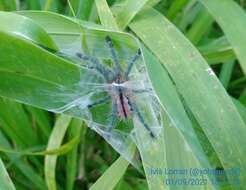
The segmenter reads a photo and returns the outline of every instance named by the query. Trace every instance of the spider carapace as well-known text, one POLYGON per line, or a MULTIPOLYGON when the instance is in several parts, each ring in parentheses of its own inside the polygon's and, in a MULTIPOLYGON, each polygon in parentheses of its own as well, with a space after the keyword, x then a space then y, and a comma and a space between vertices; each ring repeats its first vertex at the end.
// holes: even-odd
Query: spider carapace
POLYGON ((131 59, 127 66, 126 71, 123 71, 119 62, 114 45, 111 38, 108 36, 106 36, 105 41, 110 53, 113 64, 111 68, 101 63, 97 57, 88 56, 81 53, 75 54, 82 60, 88 62, 86 66, 87 68, 96 70, 99 74, 100 73, 109 85, 108 84, 104 91, 108 92, 108 95, 95 101, 88 105, 88 109, 89 108, 99 105, 111 100, 112 102, 112 114, 108 129, 109 132, 115 127, 116 123, 117 116, 124 120, 130 118, 135 113, 139 120, 145 128, 153 139, 155 136, 153 132, 150 128, 148 124, 146 123, 144 118, 138 107, 132 98, 134 93, 138 93, 145 92, 145 89, 141 90, 135 90, 127 88, 126 84, 129 80, 129 75, 134 65, 141 56, 141 52, 139 48, 131 59))

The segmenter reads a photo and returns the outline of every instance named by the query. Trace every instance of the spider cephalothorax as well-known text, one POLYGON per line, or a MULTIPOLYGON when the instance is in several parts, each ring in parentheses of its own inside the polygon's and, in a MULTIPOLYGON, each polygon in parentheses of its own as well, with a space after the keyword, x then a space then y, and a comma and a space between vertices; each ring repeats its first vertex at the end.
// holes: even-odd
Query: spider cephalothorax
POLYGON ((145 89, 141 90, 134 90, 126 87, 126 84, 129 80, 129 75, 131 71, 133 66, 140 57, 141 53, 140 48, 132 58, 127 67, 125 72, 123 71, 120 64, 111 38, 108 35, 105 39, 107 47, 109 48, 113 64, 111 69, 101 64, 97 58, 86 55, 79 53, 76 54, 80 59, 88 62, 87 68, 94 69, 101 74, 108 84, 109 84, 105 90, 108 92, 108 96, 103 97, 88 105, 89 108, 93 107, 100 104, 104 103, 110 100, 112 101, 112 115, 108 130, 109 132, 115 127, 117 115, 122 119, 128 119, 132 114, 136 114, 140 121, 149 133, 151 137, 154 137, 154 134, 148 125, 145 121, 138 107, 131 98, 134 93, 140 93, 146 91, 145 89))

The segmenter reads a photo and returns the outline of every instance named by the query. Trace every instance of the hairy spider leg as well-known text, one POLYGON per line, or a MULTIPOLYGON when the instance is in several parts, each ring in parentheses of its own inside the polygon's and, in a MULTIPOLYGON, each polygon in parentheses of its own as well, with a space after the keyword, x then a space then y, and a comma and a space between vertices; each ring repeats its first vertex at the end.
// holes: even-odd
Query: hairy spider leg
POLYGON ((98 71, 102 76, 103 74, 103 76, 107 82, 111 81, 113 77, 113 74, 111 70, 102 64, 100 64, 98 59, 95 57, 85 55, 81 53, 76 53, 76 54, 81 60, 85 61, 89 61, 91 64, 86 66, 90 69, 94 69, 98 71))
POLYGON ((129 79, 129 75, 133 66, 137 61, 141 55, 141 51, 142 50, 138 49, 137 53, 133 56, 131 61, 130 62, 127 67, 127 69, 125 73, 125 80, 128 80, 129 79))
POLYGON ((97 105, 102 104, 110 100, 111 98, 111 96, 106 96, 104 97, 99 99, 92 103, 86 106, 89 108, 93 107, 97 105))
POLYGON ((118 59, 117 56, 114 45, 111 38, 108 36, 106 36, 105 40, 108 47, 110 51, 113 62, 113 71, 114 69, 115 78, 119 76, 121 71, 122 70, 118 59))
POLYGON ((129 104, 132 108, 132 110, 136 113, 139 120, 143 125, 148 132, 149 132, 151 137, 154 138, 155 138, 155 136, 153 132, 145 121, 144 118, 139 110, 138 106, 134 103, 133 103, 129 100, 128 99, 129 104))
POLYGON ((132 92, 135 93, 148 93, 152 91, 152 89, 150 88, 146 89, 133 89, 132 92))
POLYGON ((112 111, 111 120, 109 124, 109 126, 107 130, 109 132, 111 132, 113 128, 114 128, 116 124, 117 114, 117 103, 115 102, 113 102, 112 107, 112 111))

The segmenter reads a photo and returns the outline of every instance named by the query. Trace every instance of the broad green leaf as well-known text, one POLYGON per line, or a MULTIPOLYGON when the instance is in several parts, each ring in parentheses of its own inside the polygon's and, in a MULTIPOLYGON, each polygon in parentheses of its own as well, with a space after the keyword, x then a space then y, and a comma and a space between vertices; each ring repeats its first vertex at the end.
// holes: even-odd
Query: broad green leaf
POLYGON ((124 158, 120 157, 119 157, 104 173, 90 188, 90 190, 99 190, 103 189, 112 190, 123 176, 129 164, 124 158))
POLYGON ((15 188, 13 182, 11 180, 5 167, 4 164, 0 158, 0 189, 3 190, 15 190, 15 188))
POLYGON ((15 13, 31 18, 34 21, 40 26, 51 36, 56 34, 71 33, 75 33, 75 34, 80 32, 80 26, 74 21, 72 21, 72 19, 68 17, 63 16, 56 13, 51 12, 39 11, 19 11, 15 13), (48 19, 51 24, 47 25, 47 21, 48 19))
MULTIPOLYGON (((241 171, 240 178, 242 183, 241 187, 245 186, 244 182, 246 178, 246 166, 243 161, 246 154, 245 140, 246 138, 246 126, 229 97, 211 69, 199 53, 185 37, 164 17, 152 9, 144 11, 136 17, 130 25, 131 28, 138 36, 157 57, 168 71, 174 81, 179 92, 182 96, 210 141, 225 169, 230 168, 236 168, 240 167, 241 171), (240 149, 237 145, 241 145, 240 149), (240 133, 240 138, 237 137, 240 133)), ((227 175, 227 176, 233 185, 233 176, 227 175)), ((240 187, 236 185, 235 189, 240 189, 240 187)), ((166 89, 164 85, 162 89, 166 89)))
MULTIPOLYGON (((49 139, 48 145, 47 146, 47 150, 58 148, 61 144, 68 127, 70 122, 71 122, 71 117, 66 115, 61 115, 57 120, 54 127, 49 139)), ((45 179, 49 190, 56 190, 57 188, 55 176, 57 157, 56 155, 52 156, 49 156, 49 155, 45 157, 45 179)))
POLYGON ((5 12, 0 12, 0 24, 2 27, 1 26, 0 31, 2 31, 7 32, 24 38, 28 40, 30 40, 38 44, 48 48, 56 50, 56 47, 54 43, 45 31, 30 19, 26 17, 16 15, 16 14, 5 12))
MULTIPOLYGON (((64 93, 64 89, 62 89, 60 85, 62 85, 73 88, 73 84, 79 83, 81 71, 79 67, 53 55, 47 51, 22 39, 2 33, 1 32, 0 39, 1 42, 0 47, 0 71, 1 75, 0 76, 1 80, 0 91, 1 96, 11 98, 23 103, 32 105, 44 109, 49 110, 64 105, 64 97, 58 101, 53 101, 55 97, 51 94, 60 94, 64 93), (8 56, 13 54, 15 52, 14 56, 8 56), (10 44, 7 47, 6 44, 10 44)), ((60 98, 56 96, 57 100, 60 98)))
POLYGON ((235 1, 231 0, 200 0, 200 2, 204 5, 214 18, 220 26, 224 32, 228 40, 231 44, 235 53, 237 56, 240 62, 241 67, 244 72, 245 76, 246 74, 246 54, 244 53, 246 50, 246 38, 241 37, 245 35, 246 21, 246 15, 244 11, 235 1))

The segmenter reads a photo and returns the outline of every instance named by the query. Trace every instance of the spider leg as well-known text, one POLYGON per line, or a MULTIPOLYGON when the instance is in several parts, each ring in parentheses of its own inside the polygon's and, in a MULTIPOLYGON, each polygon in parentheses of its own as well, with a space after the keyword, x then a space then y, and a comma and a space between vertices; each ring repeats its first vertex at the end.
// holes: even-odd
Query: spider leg
POLYGON ((117 56, 114 45, 113 44, 112 39, 108 36, 106 36, 105 40, 108 47, 110 51, 113 62, 113 69, 114 71, 116 76, 114 77, 116 77, 120 74, 121 70, 121 67, 118 59, 117 56))
POLYGON ((125 79, 128 80, 129 74, 130 73, 133 66, 134 65, 141 55, 141 52, 139 48, 137 52, 134 56, 133 56, 131 61, 130 62, 127 67, 127 69, 125 73, 125 79))
POLYGON ((97 105, 102 104, 106 102, 111 99, 111 96, 106 96, 104 97, 99 99, 92 103, 87 106, 89 108, 93 107, 97 105))
POLYGON ((155 136, 153 132, 145 121, 143 116, 140 111, 138 107, 135 103, 130 102, 130 100, 128 100, 128 102, 134 112, 136 113, 139 120, 143 125, 148 132, 149 132, 151 137, 154 138, 155 138, 155 136))
POLYGON ((117 103, 113 103, 112 106, 112 111, 111 120, 109 124, 109 126, 107 130, 109 132, 111 132, 114 127, 115 127, 117 116, 117 103))
POLYGON ((95 57, 88 56, 81 53, 76 53, 76 54, 81 60, 90 62, 92 64, 90 64, 86 66, 90 69, 94 69, 98 71, 105 79, 107 81, 113 80, 112 79, 113 74, 112 71, 102 64, 100 64, 98 59, 95 57))
POLYGON ((148 89, 142 89, 132 90, 133 93, 147 93, 152 92, 152 89, 150 88, 148 89))

